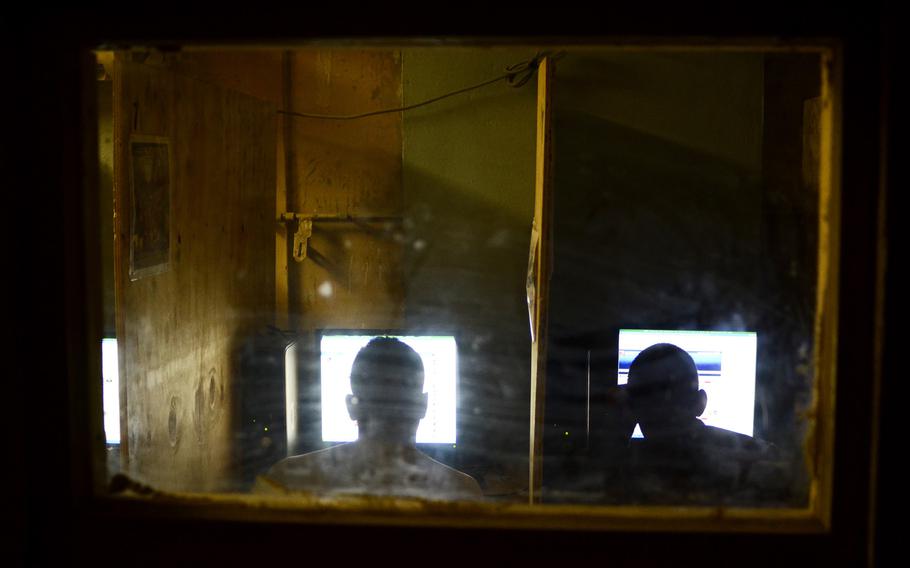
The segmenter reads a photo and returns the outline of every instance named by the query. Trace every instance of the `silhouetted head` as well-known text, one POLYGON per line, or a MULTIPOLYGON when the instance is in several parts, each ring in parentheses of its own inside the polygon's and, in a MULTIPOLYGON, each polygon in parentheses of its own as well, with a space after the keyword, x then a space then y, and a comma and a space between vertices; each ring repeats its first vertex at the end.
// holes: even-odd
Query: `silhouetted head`
POLYGON ((395 338, 381 337, 372 340, 359 351, 352 366, 351 377, 352 394, 347 396, 347 406, 351 418, 357 422, 362 436, 370 433, 385 437, 412 438, 416 435, 417 426, 426 413, 428 395, 423 392, 424 368, 420 356, 409 346, 395 338))
POLYGON ((704 412, 707 401, 707 394, 699 388, 697 368, 692 358, 686 351, 672 344, 663 343, 654 345, 644 350, 634 359, 629 368, 628 391, 630 407, 646 438, 667 438, 682 434, 695 424, 694 420, 704 412))

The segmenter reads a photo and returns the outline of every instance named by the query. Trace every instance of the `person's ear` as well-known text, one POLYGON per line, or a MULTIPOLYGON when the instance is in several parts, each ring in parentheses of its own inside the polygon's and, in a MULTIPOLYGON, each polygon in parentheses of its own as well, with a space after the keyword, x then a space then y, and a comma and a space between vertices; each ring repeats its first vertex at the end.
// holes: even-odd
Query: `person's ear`
POLYGON ((428 405, 428 399, 429 393, 427 392, 422 393, 418 403, 419 405, 419 415, 422 420, 425 416, 427 411, 428 405))
POLYGON ((695 409, 694 407, 696 417, 700 416, 705 410, 707 403, 707 396, 706 392, 702 389, 696 393, 695 404, 695 409))
POLYGON ((349 415, 352 420, 357 421, 360 419, 360 406, 357 397, 352 394, 347 395, 345 400, 347 408, 349 415))

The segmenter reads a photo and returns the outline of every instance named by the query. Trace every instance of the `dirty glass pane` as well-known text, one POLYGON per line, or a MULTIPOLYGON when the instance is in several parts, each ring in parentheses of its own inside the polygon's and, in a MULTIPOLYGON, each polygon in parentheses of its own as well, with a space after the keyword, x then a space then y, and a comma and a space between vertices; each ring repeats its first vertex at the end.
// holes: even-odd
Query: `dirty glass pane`
POLYGON ((164 492, 254 493, 299 500, 378 496, 404 499, 506 503, 579 503, 601 505, 665 504, 806 507, 811 483, 803 450, 813 393, 818 249, 821 64, 818 54, 572 48, 555 51, 551 103, 551 230, 536 235, 554 244, 549 295, 546 345, 531 343, 527 286, 537 167, 538 46, 146 51, 99 53, 99 115, 104 301, 105 424, 112 492, 145 486, 164 492), (531 353, 546 347, 544 403, 541 488, 530 488, 531 353))
POLYGON ((610 52, 590 50, 571 53, 557 63, 553 115, 555 147, 554 197, 555 255, 550 302, 544 495, 546 501, 803 507, 809 498, 805 456, 806 415, 811 405, 818 249, 820 64, 819 55, 691 52, 610 52), (655 343, 680 347, 689 357, 661 347, 634 363, 639 353, 655 343))

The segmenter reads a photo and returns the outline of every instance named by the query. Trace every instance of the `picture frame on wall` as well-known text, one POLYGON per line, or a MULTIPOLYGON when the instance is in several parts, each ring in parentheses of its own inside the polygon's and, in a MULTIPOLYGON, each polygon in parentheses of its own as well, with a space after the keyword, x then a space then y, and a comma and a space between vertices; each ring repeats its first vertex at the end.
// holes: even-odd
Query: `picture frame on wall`
POLYGON ((129 277, 133 280, 165 272, 169 269, 171 246, 170 230, 171 220, 170 209, 172 182, 172 166, 170 140, 163 136, 131 135, 129 143, 130 209, 130 254, 129 277))

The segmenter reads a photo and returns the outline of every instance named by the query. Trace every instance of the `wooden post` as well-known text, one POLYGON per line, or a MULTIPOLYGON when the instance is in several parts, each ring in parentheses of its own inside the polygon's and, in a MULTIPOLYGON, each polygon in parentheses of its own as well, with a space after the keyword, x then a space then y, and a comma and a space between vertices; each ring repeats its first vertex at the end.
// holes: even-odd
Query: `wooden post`
POLYGON ((551 111, 551 96, 553 76, 553 63, 548 57, 541 61, 538 72, 537 133, 535 194, 535 207, 532 233, 536 239, 536 247, 532 242, 532 263, 534 291, 529 312, 532 330, 531 368, 530 424, 529 489, 529 500, 531 504, 540 503, 542 478, 546 369, 548 291, 551 268, 551 218, 552 206, 551 168, 552 156, 550 123, 551 111))
MULTIPOLYGON (((284 213, 292 209, 288 196, 294 193, 289 188, 294 176, 293 168, 292 139, 293 135, 290 116, 278 115, 279 135, 277 141, 277 162, 275 252, 275 293, 275 326, 281 329, 290 329, 289 296, 289 275, 288 266, 290 253, 288 242, 289 227, 279 220, 284 213)), ((290 110, 292 105, 292 52, 286 51, 282 56, 281 109, 290 110)))
POLYGON ((819 226, 818 277, 815 319, 815 407, 808 424, 809 437, 807 442, 810 453, 812 484, 810 491, 810 506, 826 528, 831 526, 832 511, 834 460, 836 371, 837 367, 839 305, 840 213, 840 172, 837 165, 840 161, 840 131, 837 126, 840 112, 840 101, 836 94, 841 92, 839 69, 831 55, 826 53, 822 58, 822 84, 819 144, 819 226))

